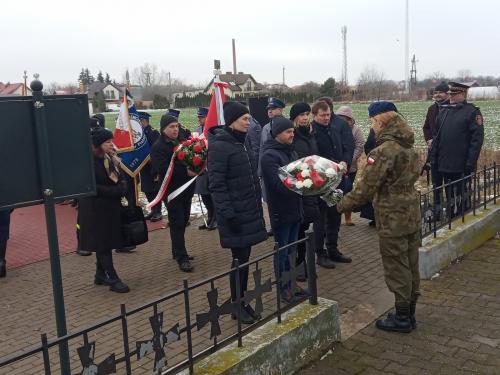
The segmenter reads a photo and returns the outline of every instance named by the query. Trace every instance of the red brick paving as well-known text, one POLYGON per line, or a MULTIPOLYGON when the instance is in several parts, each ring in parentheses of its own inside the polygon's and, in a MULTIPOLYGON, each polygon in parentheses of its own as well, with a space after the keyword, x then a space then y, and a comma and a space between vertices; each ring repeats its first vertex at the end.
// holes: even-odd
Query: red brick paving
MULTIPOLYGON (((44 209, 44 205, 37 205, 14 210, 11 217, 10 237, 6 257, 8 269, 11 269, 48 259, 49 255, 44 209)), ((60 255, 76 251, 76 236, 75 232, 76 222, 76 209, 70 205, 62 205, 58 204, 56 207, 56 216, 60 255)), ((165 221, 153 223, 148 221, 148 229, 151 231, 165 227, 165 221)))

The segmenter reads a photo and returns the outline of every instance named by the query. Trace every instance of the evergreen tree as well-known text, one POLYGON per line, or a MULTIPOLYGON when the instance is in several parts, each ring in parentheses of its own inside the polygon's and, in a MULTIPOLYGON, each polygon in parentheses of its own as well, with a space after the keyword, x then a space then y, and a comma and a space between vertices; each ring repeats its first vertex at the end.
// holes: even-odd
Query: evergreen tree
POLYGON ((336 83, 334 78, 330 77, 321 85, 320 90, 320 94, 324 96, 328 96, 332 98, 334 100, 339 100, 340 98, 340 90, 336 87, 336 83))
POLYGON ((103 112, 106 110, 106 106, 104 94, 102 92, 98 92, 93 98, 92 100, 92 104, 94 113, 103 112))
POLYGON ((97 76, 97 81, 102 82, 100 83, 104 83, 104 77, 101 71, 100 70, 97 76))
POLYGON ((110 76, 109 73, 106 72, 105 79, 104 78, 105 83, 110 84, 111 82, 110 76))

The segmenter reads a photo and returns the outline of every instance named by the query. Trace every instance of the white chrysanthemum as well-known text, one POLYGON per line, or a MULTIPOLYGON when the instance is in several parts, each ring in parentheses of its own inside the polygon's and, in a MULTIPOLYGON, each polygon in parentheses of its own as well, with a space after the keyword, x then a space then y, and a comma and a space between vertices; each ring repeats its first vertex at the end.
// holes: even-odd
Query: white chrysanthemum
POLYGON ((307 170, 302 170, 301 175, 304 178, 306 178, 310 176, 310 172, 309 169, 305 169, 307 170))
POLYGON ((293 163, 288 164, 286 168, 287 171, 290 172, 291 172, 296 169, 296 167, 297 163, 293 162, 293 163))
POLYGON ((309 169, 309 165, 306 163, 300 163, 299 168, 303 171, 307 170, 309 169))
POLYGON ((307 188, 310 188, 313 184, 312 180, 310 179, 305 179, 303 182, 303 186, 307 188))
POLYGON ((333 168, 327 168, 325 171, 326 176, 330 178, 334 177, 337 173, 333 168))
POLYGON ((296 184, 296 188, 300 189, 304 187, 304 182, 302 181, 297 181, 296 184))

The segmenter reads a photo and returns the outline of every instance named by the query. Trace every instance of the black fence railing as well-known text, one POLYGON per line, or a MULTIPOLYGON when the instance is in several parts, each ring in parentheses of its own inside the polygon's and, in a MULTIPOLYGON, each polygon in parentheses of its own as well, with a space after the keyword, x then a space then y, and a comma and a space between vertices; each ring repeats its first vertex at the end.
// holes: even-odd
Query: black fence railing
POLYGON ((28 373, 43 373, 47 375, 57 372, 56 368, 65 368, 59 361, 59 356, 50 355, 50 350, 74 342, 80 346, 76 348, 80 364, 75 365, 75 355, 66 368, 76 368, 71 374, 85 374, 102 375, 118 373, 133 374, 132 365, 149 366, 149 373, 162 374, 174 374, 187 368, 192 375, 194 365, 197 361, 230 343, 237 341, 240 347, 244 345, 244 338, 246 334, 267 322, 276 319, 277 324, 281 323, 282 314, 292 307, 308 299, 310 304, 317 304, 317 293, 314 242, 314 235, 312 231, 308 231, 305 238, 281 248, 276 245, 272 251, 256 257, 241 266, 236 260, 232 269, 191 284, 185 279, 182 288, 128 311, 125 304, 121 305, 120 313, 87 327, 62 337, 48 340, 46 334, 41 334, 41 343, 28 349, 0 358, 0 374, 5 368, 14 369, 16 365, 25 366, 23 361, 39 356, 38 362, 30 361, 32 368, 28 373), (237 301, 226 300, 219 305, 219 288, 214 287, 218 279, 228 278, 232 272, 238 286, 241 272, 246 267, 256 267, 253 272, 254 288, 245 292, 242 298, 237 294, 237 301), (240 316, 243 303, 248 304, 255 302, 255 313, 260 314, 264 311, 263 296, 271 292, 275 289, 275 306, 268 315, 253 324, 243 328, 240 316), (115 330, 117 325, 121 326, 120 354, 116 351, 104 355, 106 344, 90 340, 89 336, 98 329, 113 326, 115 330), (149 318, 149 324, 153 336, 147 340, 131 340, 129 333, 129 320, 150 310, 152 314, 149 318), (184 314, 173 317, 178 321, 167 330, 164 329, 164 311, 160 311, 160 304, 167 303, 175 298, 183 298, 184 314), (270 277, 262 282, 262 268, 260 264, 266 260, 274 260, 284 252, 288 254, 290 265, 289 271, 280 273, 274 268, 270 277), (207 298, 209 309, 192 315, 193 306, 191 295, 193 290, 209 287, 207 298), (219 318, 230 314, 237 320, 236 332, 230 334, 222 340, 217 340, 222 333, 219 318), (170 367, 167 361, 167 347, 180 341, 185 341, 181 352, 185 357, 170 367), (194 349, 193 333, 202 329, 210 325, 210 345, 205 345, 199 350, 194 349), (298 287, 296 281, 298 275, 307 275, 308 290, 299 297, 295 297, 298 287), (296 250, 299 245, 306 246, 306 261, 296 266, 296 250), (285 283, 291 287, 291 300, 282 303, 280 286, 285 283), (95 354, 99 343, 100 356, 95 354))
POLYGON ((434 187, 428 191, 420 194, 422 222, 422 236, 424 237, 432 234, 435 238, 439 229, 445 227, 452 229, 452 222, 456 219, 461 218, 461 222, 465 222, 465 215, 469 213, 476 215, 476 210, 481 208, 486 209, 487 204, 491 202, 496 203, 500 196, 500 181, 499 168, 496 163, 489 167, 485 167, 469 175, 462 175, 458 180, 450 181, 439 187, 434 187))

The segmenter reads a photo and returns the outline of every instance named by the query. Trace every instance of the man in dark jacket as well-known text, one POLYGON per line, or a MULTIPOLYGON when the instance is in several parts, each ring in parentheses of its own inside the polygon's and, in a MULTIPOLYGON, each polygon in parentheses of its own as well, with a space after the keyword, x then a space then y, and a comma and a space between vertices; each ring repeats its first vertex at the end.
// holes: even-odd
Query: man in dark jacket
MULTIPOLYGON (((312 111, 314 118, 312 125, 315 132, 319 155, 340 164, 344 165, 346 172, 353 157, 355 145, 351 130, 346 122, 339 117, 333 114, 330 107, 326 101, 318 101, 312 106, 312 111)), ((315 229, 316 247, 316 251, 322 251, 326 235, 326 246, 329 256, 332 261, 344 263, 350 263, 352 259, 342 254, 338 247, 338 238, 341 222, 341 214, 338 213, 335 207, 328 207, 324 201, 320 200, 320 220, 315 229)), ((342 190, 342 182, 338 188, 342 190)))
MULTIPOLYGON (((437 118, 438 132, 433 141, 430 156, 431 167, 437 171, 437 181, 433 182, 434 186, 439 186, 460 179, 464 175, 470 175, 475 169, 484 139, 484 128, 482 115, 478 107, 466 101, 467 93, 470 84, 465 83, 449 82, 450 103, 442 106, 437 118)), ((451 215, 457 215, 461 210, 461 201, 456 206, 451 208, 451 215)), ((447 196, 454 201, 455 187, 448 187, 447 196)), ((462 183, 458 183, 456 187, 456 195, 462 195, 462 183)))
MULTIPOLYGON (((311 109, 308 103, 295 103, 290 110, 290 119, 294 124, 295 131, 293 143, 295 151, 300 158, 319 154, 315 133, 309 120, 309 116, 311 109)), ((304 238, 306 231, 311 223, 318 221, 320 216, 318 196, 302 196, 304 212, 304 219, 299 232, 299 239, 304 238)), ((322 267, 329 269, 335 268, 335 263, 329 259, 327 252, 322 248, 317 250, 317 264, 322 267)), ((305 262, 306 254, 305 244, 301 243, 298 246, 297 264, 305 262)))
MULTIPOLYGON (((300 195, 286 188, 279 176, 278 172, 280 168, 298 159, 297 155, 293 150, 294 131, 292 122, 282 116, 277 116, 272 119, 271 126, 271 138, 264 143, 261 159, 262 177, 268 196, 268 210, 274 237, 280 248, 297 241, 300 227, 303 217, 302 199, 300 195)), ((275 268, 277 277, 290 270, 289 255, 294 249, 288 248, 279 253, 275 258, 275 268)), ((282 299, 289 303, 292 298, 290 282, 280 284, 280 291, 282 299)))
MULTIPOLYGON (((155 198, 158 193, 158 190, 153 178, 151 171, 151 161, 149 161, 140 172, 141 188, 150 203, 155 198)), ((140 123, 150 147, 152 147, 160 137, 160 133, 150 125, 150 114, 146 112, 138 112, 140 123)), ((162 219, 162 205, 158 204, 151 209, 151 213, 145 218, 155 222, 162 219)))
MULTIPOLYGON (((244 145, 250 117, 248 108, 237 102, 225 102, 224 107, 224 119, 227 126, 211 128, 209 132, 208 165, 209 189, 213 197, 218 225, 221 247, 231 249, 233 260, 238 259, 240 264, 246 263, 249 259, 252 246, 263 241, 267 238, 263 216, 261 200, 261 191, 254 161, 244 145)), ((248 273, 248 267, 243 267, 240 272, 240 285, 236 285, 234 274, 230 275, 231 298, 233 302, 237 300, 237 292, 242 297, 247 289, 248 273)), ((249 305, 244 305, 239 319, 244 323, 252 323, 259 317, 249 305)))
MULTIPOLYGON (((194 192, 194 184, 192 184, 176 197, 168 202, 167 196, 186 183, 195 173, 187 169, 187 167, 176 160, 172 165, 173 167, 172 176, 163 200, 167 207, 172 251, 173 258, 177 261, 181 270, 185 272, 191 272, 193 268, 190 262, 190 258, 187 252, 185 244, 185 230, 190 217, 191 203, 194 192)), ((151 151, 152 165, 152 173, 160 186, 167 172, 176 146, 185 139, 180 138, 179 127, 179 123, 175 117, 168 115, 163 115, 160 122, 161 136, 154 145, 151 151)))

